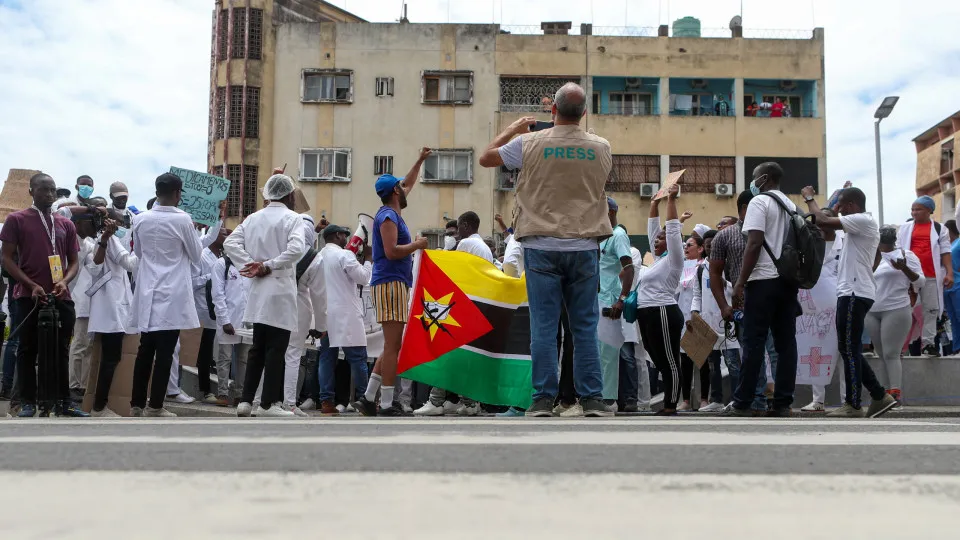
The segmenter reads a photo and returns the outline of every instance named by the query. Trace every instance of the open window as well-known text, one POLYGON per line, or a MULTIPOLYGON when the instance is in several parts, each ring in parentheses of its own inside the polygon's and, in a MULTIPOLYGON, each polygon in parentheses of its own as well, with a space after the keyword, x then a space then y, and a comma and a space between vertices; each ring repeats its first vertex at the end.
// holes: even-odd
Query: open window
POLYGON ((346 148, 315 148, 301 150, 300 176, 302 181, 325 182, 349 182, 351 178, 351 150, 346 148))

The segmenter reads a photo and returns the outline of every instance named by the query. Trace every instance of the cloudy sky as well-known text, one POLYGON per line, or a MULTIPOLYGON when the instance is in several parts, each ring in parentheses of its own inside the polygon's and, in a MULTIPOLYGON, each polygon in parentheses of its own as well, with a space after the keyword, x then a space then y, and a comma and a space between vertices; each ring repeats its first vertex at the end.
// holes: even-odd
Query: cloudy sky
MULTIPOLYGON (((71 187, 79 174, 92 175, 101 194, 111 181, 127 181, 134 203, 142 206, 151 193, 153 179, 171 165, 202 170, 205 164, 212 0, 0 0, 0 182, 9 168, 38 168, 52 174, 60 184, 71 187)), ((915 152, 911 139, 960 108, 960 41, 956 40, 955 22, 960 19, 960 3, 952 0, 911 1, 803 0, 775 5, 767 0, 742 0, 744 25, 751 28, 804 29, 820 26, 826 29, 826 58, 828 183, 831 190, 849 179, 868 193, 871 209, 877 208, 872 113, 885 94, 902 96, 894 114, 882 124, 886 222, 905 220, 914 194, 915 152)), ((495 22, 512 25, 539 25, 540 20, 569 20, 603 26, 656 26, 686 15, 699 17, 704 28, 726 28, 730 17, 741 11, 740 0, 444 0, 407 0, 411 22, 495 22)), ((388 22, 399 17, 401 0, 333 0, 335 4, 371 21, 388 22)))

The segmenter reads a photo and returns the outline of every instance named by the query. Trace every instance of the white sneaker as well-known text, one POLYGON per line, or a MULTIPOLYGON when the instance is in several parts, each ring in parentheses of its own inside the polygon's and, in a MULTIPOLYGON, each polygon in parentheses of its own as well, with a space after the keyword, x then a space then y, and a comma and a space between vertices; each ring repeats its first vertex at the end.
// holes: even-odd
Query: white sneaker
POLYGON ((412 413, 417 416, 443 416, 445 413, 445 407, 441 406, 437 406, 428 401, 428 402, 412 413))
POLYGON ((143 409, 139 407, 131 407, 131 417, 143 417, 143 409))
POLYGON ((710 404, 709 403, 709 402, 705 400, 701 400, 699 406, 697 410, 700 411, 701 411, 710 404))
POLYGON ((258 407, 255 414, 259 418, 269 417, 284 418, 295 418, 295 413, 289 410, 287 410, 279 403, 275 403, 268 409, 263 409, 262 407, 258 407))
POLYGON ((457 416, 477 416, 480 411, 480 407, 478 402, 472 405, 467 405, 462 403, 457 410, 457 416))
POLYGON ((316 410, 316 403, 313 399, 309 398, 304 400, 299 407, 301 410, 305 411, 312 410, 316 410))
POLYGON ((104 418, 120 418, 120 415, 119 415, 107 407, 104 407, 101 411, 91 410, 91 417, 104 418))
POLYGON ((241 402, 237 407, 237 417, 250 417, 252 412, 253 408, 251 404, 246 402, 241 402))
POLYGON ((182 404, 186 404, 195 403, 196 399, 181 392, 174 396, 167 396, 166 400, 171 401, 182 404))
POLYGON ((411 405, 407 403, 401 403, 402 408, 405 413, 409 414, 413 412, 413 409, 411 405))
POLYGON ((698 410, 701 412, 709 412, 707 413, 715 412, 719 412, 723 410, 724 406, 722 403, 713 402, 703 406, 698 410))
POLYGON ((812 402, 805 406, 800 409, 803 412, 823 412, 825 409, 823 403, 815 401, 812 402))
POLYGON ((561 401, 553 408, 552 412, 554 416, 559 416, 573 406, 564 405, 561 401))
POLYGON ((581 404, 578 402, 573 405, 564 409, 563 411, 559 413, 559 416, 567 418, 572 417, 580 417, 584 416, 584 412, 581 404))
POLYGON ((208 404, 214 404, 214 405, 218 403, 217 397, 215 394, 211 393, 207 393, 202 400, 203 403, 208 404))
POLYGON ((456 415, 459 407, 459 404, 448 401, 443 402, 443 415, 456 415))
POLYGON ((285 404, 281 405, 284 410, 291 412, 297 417, 309 417, 309 414, 303 411, 298 407, 294 405, 293 406, 285 404))
POLYGON ((348 403, 345 407, 343 412, 356 412, 355 408, 353 407, 352 403, 348 403))
POLYGON ((684 401, 677 407, 677 411, 691 411, 692 409, 690 403, 686 401, 684 401))
POLYGON ((144 409, 143 414, 144 417, 153 417, 170 418, 177 417, 176 414, 169 411, 162 407, 158 409, 155 409, 148 406, 144 409))
POLYGON ((342 414, 346 411, 347 407, 346 406, 342 404, 337 404, 336 407, 337 411, 342 414))

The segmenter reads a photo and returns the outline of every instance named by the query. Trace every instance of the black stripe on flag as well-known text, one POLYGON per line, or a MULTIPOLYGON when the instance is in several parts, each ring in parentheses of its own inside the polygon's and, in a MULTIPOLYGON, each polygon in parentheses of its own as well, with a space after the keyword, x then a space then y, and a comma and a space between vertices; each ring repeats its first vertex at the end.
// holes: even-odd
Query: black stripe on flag
POLYGON ((474 301, 474 303, 493 328, 490 332, 467 344, 477 349, 499 354, 522 355, 530 356, 530 319, 528 305, 517 308, 507 308, 485 303, 481 301, 474 301))

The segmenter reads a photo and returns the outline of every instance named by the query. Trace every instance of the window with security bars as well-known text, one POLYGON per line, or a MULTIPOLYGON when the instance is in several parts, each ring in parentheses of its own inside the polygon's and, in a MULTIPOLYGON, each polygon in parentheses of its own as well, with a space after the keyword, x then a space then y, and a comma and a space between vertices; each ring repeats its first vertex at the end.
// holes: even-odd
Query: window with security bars
POLYGON ((235 217, 239 216, 239 211, 240 199, 239 195, 240 181, 242 177, 242 166, 238 164, 230 164, 226 166, 226 174, 225 178, 231 182, 227 197, 226 211, 228 217, 235 217))
POLYGON ((224 168, 222 165, 217 165, 219 166, 214 166, 211 171, 211 174, 218 177, 225 178, 223 174, 224 168))
POLYGON ((515 189, 517 181, 519 177, 520 169, 512 170, 502 165, 498 170, 498 189, 500 190, 507 191, 515 189))
POLYGON ((385 174, 393 174, 393 156, 374 156, 374 174, 378 175, 385 174))
POLYGON ((259 138, 259 122, 260 88, 247 86, 246 90, 245 125, 245 132, 243 135, 248 138, 259 138))
POLYGON ((682 170, 686 171, 678 183, 682 185, 682 191, 697 193, 715 193, 715 184, 735 184, 736 166, 735 157, 671 156, 670 161, 670 173, 682 170))
POLYGON ((242 128, 244 120, 243 115, 243 92, 244 88, 241 86, 230 86, 229 111, 229 121, 227 137, 232 138, 242 137, 242 128))
POLYGON ((580 83, 580 78, 576 77, 500 77, 500 112, 551 112, 554 96, 561 86, 569 82, 580 83))
POLYGON ((376 96, 381 97, 390 96, 394 95, 394 77, 376 77, 376 96))
POLYGON ((226 99, 226 89, 223 87, 217 87, 216 91, 215 100, 215 139, 223 139, 225 132, 226 99))
POLYGON ((243 172, 244 181, 243 184, 243 216, 247 216, 257 211, 258 193, 258 167, 251 165, 245 165, 243 172))
POLYGON ((228 26, 229 22, 229 10, 225 9, 220 11, 219 16, 217 40, 217 60, 222 61, 227 59, 228 49, 228 42, 229 30, 228 26))
POLYGON ((250 59, 260 60, 262 57, 262 48, 263 34, 262 30, 263 24, 263 10, 251 8, 249 14, 248 44, 247 57, 250 59))
POLYGON ((609 95, 609 113, 616 115, 623 115, 627 116, 640 115, 644 116, 652 113, 652 95, 643 93, 611 92, 609 95))
POLYGON ((231 46, 231 58, 244 58, 246 47, 245 39, 246 33, 246 11, 243 9, 233 9, 232 23, 231 46))
POLYGON ((353 99, 353 72, 348 70, 304 70, 302 81, 302 102, 332 102, 351 103, 353 99))
POLYGON ((471 104, 473 99, 473 72, 424 71, 422 78, 422 102, 428 104, 471 104))
POLYGON ((469 149, 456 149, 454 150, 435 150, 425 161, 423 165, 423 183, 472 183, 473 150, 469 149))
POLYGON ((648 183, 660 183, 660 156, 654 155, 613 155, 612 166, 605 189, 611 192, 639 192, 641 184, 648 183))
POLYGON ((314 149, 301 149, 301 161, 300 172, 301 180, 306 181, 331 182, 349 182, 351 178, 351 150, 347 148, 314 148, 314 149))

